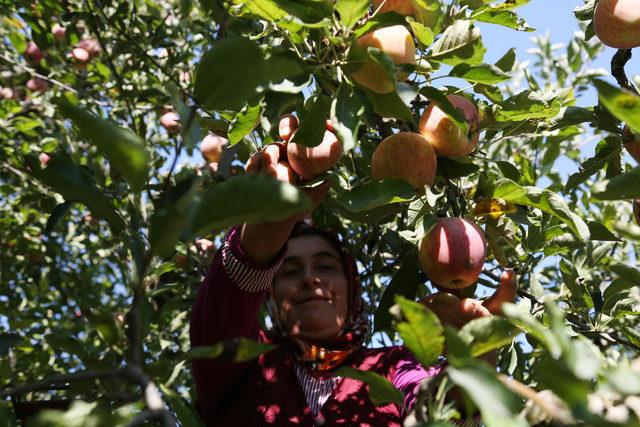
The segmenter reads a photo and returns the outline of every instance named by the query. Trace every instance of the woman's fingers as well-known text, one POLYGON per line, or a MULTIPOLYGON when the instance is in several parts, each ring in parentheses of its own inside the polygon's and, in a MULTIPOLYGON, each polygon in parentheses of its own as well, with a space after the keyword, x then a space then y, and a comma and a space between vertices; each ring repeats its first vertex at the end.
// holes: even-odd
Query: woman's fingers
POLYGON ((459 307, 461 316, 468 321, 470 321, 476 318, 483 317, 491 315, 490 311, 481 304, 483 303, 473 299, 467 298, 460 301, 459 307))
POLYGON ((517 281, 517 276, 513 269, 507 269, 501 274, 500 283, 494 294, 482 303, 490 313, 497 314, 502 314, 502 304, 506 302, 514 302, 516 297, 518 280, 517 281))

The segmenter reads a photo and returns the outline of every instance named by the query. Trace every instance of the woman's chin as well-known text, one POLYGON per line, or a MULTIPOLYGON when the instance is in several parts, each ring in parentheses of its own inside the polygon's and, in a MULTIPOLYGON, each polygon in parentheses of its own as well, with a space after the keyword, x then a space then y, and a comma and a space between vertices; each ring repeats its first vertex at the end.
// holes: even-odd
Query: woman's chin
POLYGON ((306 325, 307 322, 303 322, 291 329, 290 336, 311 342, 320 342, 330 340, 340 333, 341 325, 341 321, 339 325, 334 318, 324 322, 316 321, 306 325))

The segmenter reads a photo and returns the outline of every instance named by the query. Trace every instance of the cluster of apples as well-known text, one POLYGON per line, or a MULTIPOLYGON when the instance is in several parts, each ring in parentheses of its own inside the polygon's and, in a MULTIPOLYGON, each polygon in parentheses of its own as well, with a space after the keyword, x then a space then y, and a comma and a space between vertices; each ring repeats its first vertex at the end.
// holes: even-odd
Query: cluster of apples
MULTIPOLYGON (((84 71, 91 59, 97 57, 101 51, 100 45, 96 39, 90 37, 86 37, 79 42, 67 55, 72 61, 75 68, 80 71, 84 71)), ((23 53, 23 55, 28 62, 33 65, 39 65, 46 55, 44 53, 34 41, 29 41, 23 53)), ((39 77, 33 77, 26 82, 26 88, 33 92, 45 92, 50 84, 45 80, 39 77)), ((63 41, 66 36, 66 28, 56 22, 52 27, 51 32, 56 41, 63 41)), ((1 96, 6 99, 13 97, 13 92, 10 97, 7 90, 1 96)))
MULTIPOLYGON (((466 156, 474 151, 479 140, 480 114, 475 104, 463 95, 448 95, 448 101, 463 114, 467 127, 466 133, 435 103, 431 103, 423 112, 419 121, 418 132, 400 132, 384 139, 375 150, 371 162, 371 171, 374 179, 402 179, 421 192, 435 181, 437 166, 437 156, 450 157, 466 156)), ((486 243, 482 230, 470 220, 462 218, 441 218, 422 240, 420 246, 420 265, 433 283, 443 288, 454 289, 465 288, 476 282, 482 270, 486 257, 486 243)), ((360 37, 356 42, 362 47, 376 47, 386 54, 399 66, 415 63, 416 48, 412 35, 403 24, 376 29, 360 37)), ((350 75, 355 82, 374 92, 384 94, 394 90, 395 84, 379 63, 366 62, 363 66, 350 75)), ((373 0, 373 9, 379 13, 392 12, 422 20, 422 11, 417 2, 410 0, 373 0)), ((405 79, 406 75, 399 73, 396 79, 405 79)))

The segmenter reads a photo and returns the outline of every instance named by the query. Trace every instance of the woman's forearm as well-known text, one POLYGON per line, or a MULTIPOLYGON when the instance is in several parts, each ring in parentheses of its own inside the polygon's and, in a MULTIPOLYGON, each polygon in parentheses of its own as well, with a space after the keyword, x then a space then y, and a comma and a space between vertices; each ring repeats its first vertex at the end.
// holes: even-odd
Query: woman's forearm
POLYGON ((275 222, 256 224, 244 224, 241 231, 240 242, 241 248, 250 259, 258 264, 270 261, 275 257, 285 244, 290 233, 299 218, 287 218, 287 219, 275 222))

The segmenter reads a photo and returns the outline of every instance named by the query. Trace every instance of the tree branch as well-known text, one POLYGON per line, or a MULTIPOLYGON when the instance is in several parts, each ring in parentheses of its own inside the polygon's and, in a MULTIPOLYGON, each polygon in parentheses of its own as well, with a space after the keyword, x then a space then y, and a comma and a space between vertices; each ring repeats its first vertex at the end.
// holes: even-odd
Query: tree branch
POLYGON ((634 86, 628 81, 624 68, 627 62, 631 59, 632 55, 632 49, 619 49, 612 58, 611 63, 611 72, 617 81, 620 86, 624 89, 626 89, 638 94, 638 92, 634 86))
POLYGON ((48 378, 35 382, 8 388, 0 391, 0 398, 4 398, 11 395, 17 394, 21 394, 34 391, 48 390, 53 386, 63 384, 79 382, 98 379, 109 379, 121 377, 123 373, 122 369, 112 369, 114 370, 100 371, 87 371, 65 374, 54 375, 48 378))

